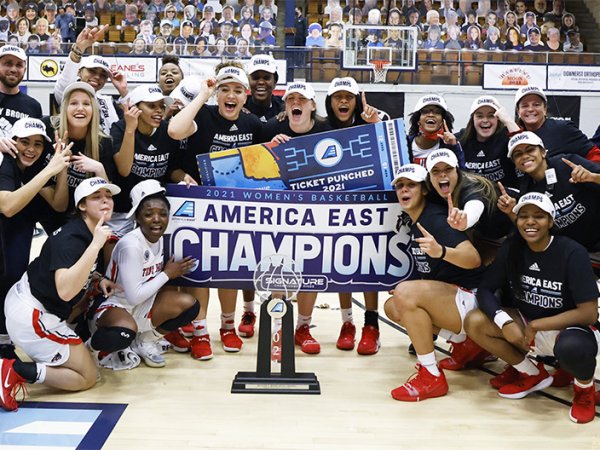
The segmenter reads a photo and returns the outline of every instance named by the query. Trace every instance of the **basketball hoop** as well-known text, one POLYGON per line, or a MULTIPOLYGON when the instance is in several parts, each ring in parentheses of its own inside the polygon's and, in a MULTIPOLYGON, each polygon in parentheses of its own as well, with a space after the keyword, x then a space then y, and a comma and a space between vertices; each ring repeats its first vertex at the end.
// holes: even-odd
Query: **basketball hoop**
POLYGON ((387 78, 387 72, 391 61, 387 60, 371 60, 369 65, 372 65, 372 68, 374 75, 373 83, 385 83, 387 78))

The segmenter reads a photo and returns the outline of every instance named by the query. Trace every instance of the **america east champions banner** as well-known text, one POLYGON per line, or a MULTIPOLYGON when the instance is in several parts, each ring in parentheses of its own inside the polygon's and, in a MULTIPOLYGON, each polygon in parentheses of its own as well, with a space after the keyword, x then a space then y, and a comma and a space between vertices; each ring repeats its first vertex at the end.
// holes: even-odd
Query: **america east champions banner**
POLYGON ((221 287, 239 289, 253 289, 253 273, 261 259, 275 254, 284 255, 293 259, 302 274, 302 291, 387 291, 411 274, 412 262, 407 249, 410 238, 406 231, 395 232, 400 216, 400 209, 394 191, 327 192, 280 191, 196 186, 167 185, 167 194, 171 203, 171 218, 165 238, 165 252, 179 259, 189 255, 198 258, 198 264, 192 272, 178 280, 178 284, 200 287, 221 287))
POLYGON ((258 189, 316 191, 348 191, 389 189, 395 173, 400 166, 409 162, 403 118, 299 137, 278 145, 270 143, 198 155, 198 168, 204 185, 258 189))

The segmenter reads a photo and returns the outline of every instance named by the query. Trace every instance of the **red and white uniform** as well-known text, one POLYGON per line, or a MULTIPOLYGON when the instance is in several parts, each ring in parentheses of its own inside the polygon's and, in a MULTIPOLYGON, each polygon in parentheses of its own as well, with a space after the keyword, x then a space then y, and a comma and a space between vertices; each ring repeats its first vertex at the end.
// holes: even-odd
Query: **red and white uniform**
POLYGON ((91 326, 95 331, 95 324, 104 311, 110 308, 117 307, 125 309, 133 316, 137 323, 139 332, 147 331, 152 329, 149 314, 158 292, 170 278, 163 272, 164 258, 163 244, 162 239, 153 244, 146 240, 140 229, 136 228, 119 240, 113 251, 106 275, 119 286, 114 295, 102 302, 95 312, 91 326))

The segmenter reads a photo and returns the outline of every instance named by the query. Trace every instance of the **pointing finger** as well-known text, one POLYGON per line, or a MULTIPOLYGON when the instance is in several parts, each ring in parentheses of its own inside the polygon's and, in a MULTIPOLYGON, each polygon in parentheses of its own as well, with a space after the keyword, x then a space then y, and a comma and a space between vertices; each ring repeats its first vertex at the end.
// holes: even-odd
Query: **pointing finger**
POLYGON ((564 163, 573 169, 574 169, 578 166, 571 161, 563 157, 564 158, 561 158, 564 163))
POLYGON ((500 182, 498 182, 498 186, 502 195, 508 195, 502 183, 500 182))
POLYGON ((368 105, 367 103, 365 91, 362 91, 361 94, 362 101, 363 107, 363 111, 368 105))
POLYGON ((431 237, 431 235, 418 221, 417 224, 416 224, 419 230, 420 230, 424 237, 431 237))

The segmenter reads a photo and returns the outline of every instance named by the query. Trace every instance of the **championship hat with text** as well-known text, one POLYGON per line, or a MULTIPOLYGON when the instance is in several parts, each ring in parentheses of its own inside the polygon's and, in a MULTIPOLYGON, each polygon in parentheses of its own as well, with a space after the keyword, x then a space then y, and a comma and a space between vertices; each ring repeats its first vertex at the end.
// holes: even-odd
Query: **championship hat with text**
POLYGON ((112 75, 109 64, 107 60, 101 56, 97 55, 90 55, 82 58, 80 66, 82 68, 92 69, 95 68, 100 68, 106 71, 109 77, 113 76, 112 75))
POLYGON ((250 75, 258 71, 264 71, 269 73, 276 74, 277 72, 277 66, 274 58, 270 55, 257 54, 253 56, 248 63, 246 69, 248 74, 250 75))
POLYGON ((402 178, 406 178, 416 182, 423 182, 427 177, 427 171, 422 165, 410 163, 402 166, 396 171, 395 177, 391 184, 393 186, 402 178))
POLYGON ((539 146, 545 149, 544 143, 541 138, 534 133, 529 131, 525 131, 517 134, 512 137, 509 141, 508 146, 508 158, 511 158, 513 152, 516 147, 522 144, 527 144, 532 145, 539 146))
POLYGON ((435 165, 442 162, 447 164, 452 167, 458 167, 458 161, 457 157, 453 151, 446 149, 434 150, 427 158, 426 161, 426 167, 428 172, 431 172, 435 165))
POLYGON ((135 185, 132 189, 130 193, 130 197, 132 202, 132 207, 125 217, 129 218, 134 215, 136 211, 143 199, 147 197, 158 193, 162 193, 166 192, 166 189, 160 185, 159 181, 152 179, 148 179, 140 182, 135 185))
POLYGON ((173 98, 163 95, 161 88, 157 85, 140 85, 131 92, 129 93, 128 97, 130 105, 135 105, 141 102, 154 102, 164 100, 165 104, 169 107, 173 102, 173 98))
POLYGON ((0 58, 4 56, 11 55, 16 57, 22 60, 22 61, 26 61, 27 60, 27 56, 24 50, 17 46, 11 45, 5 45, 1 47, 0 48, 0 58))
POLYGON ((116 185, 107 182, 104 178, 98 177, 94 177, 86 179, 79 184, 75 190, 74 195, 75 205, 78 205, 81 200, 90 195, 102 189, 106 189, 110 191, 114 195, 115 195, 121 192, 121 188, 116 185))
POLYGON ((36 135, 42 135, 49 143, 52 140, 47 136, 46 131, 46 126, 41 120, 33 118, 23 118, 16 121, 13 125, 11 132, 12 137, 24 138, 36 135))
POLYGON ((523 97, 527 95, 532 94, 536 95, 540 97, 547 103, 547 98, 545 94, 541 88, 537 86, 533 85, 528 86, 524 86, 518 89, 515 95, 515 105, 519 106, 518 105, 520 101, 523 97))
POLYGON ((219 70, 216 76, 217 83, 217 87, 227 83, 238 83, 242 85, 247 89, 249 89, 249 83, 247 75, 244 70, 234 66, 225 66, 219 70))
POLYGON ((534 205, 538 207, 548 214, 554 219, 555 217, 555 208, 552 202, 548 196, 542 193, 536 192, 529 192, 521 197, 518 202, 513 209, 513 213, 518 214, 519 210, 523 207, 527 205, 534 205))
POLYGON ((342 91, 350 92, 354 95, 359 95, 359 88, 357 83, 354 78, 350 77, 343 77, 341 78, 337 77, 332 80, 328 88, 327 95, 330 96, 337 92, 342 91))
POLYGON ((487 95, 478 97, 474 100, 471 106, 469 115, 471 115, 477 111, 480 108, 484 106, 488 106, 493 108, 496 112, 499 108, 499 104, 498 101, 495 97, 487 95))
POLYGON ((448 107, 444 99, 440 96, 436 94, 427 94, 429 95, 422 96, 417 102, 413 110, 413 114, 419 111, 426 106, 430 105, 434 105, 438 106, 442 108, 446 111, 448 111, 448 107))
POLYGON ((292 83, 288 84, 286 91, 283 97, 284 102, 290 94, 294 93, 298 93, 310 100, 315 100, 315 94, 314 90, 311 85, 304 82, 297 81, 292 83))

